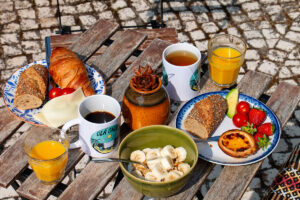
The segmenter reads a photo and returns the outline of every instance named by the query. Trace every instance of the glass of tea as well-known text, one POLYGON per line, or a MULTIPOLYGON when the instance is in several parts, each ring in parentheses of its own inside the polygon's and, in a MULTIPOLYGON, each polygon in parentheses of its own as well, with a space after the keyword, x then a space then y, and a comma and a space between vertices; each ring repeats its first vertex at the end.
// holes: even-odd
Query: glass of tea
POLYGON ((218 35, 209 40, 208 47, 208 55, 209 69, 210 79, 216 84, 223 87, 229 87, 235 83, 241 66, 242 66, 247 48, 247 46, 244 40, 236 36, 231 35, 228 34, 218 35))
POLYGON ((177 43, 167 47, 164 51, 162 55, 164 72, 163 70, 163 83, 171 99, 179 101, 185 101, 190 99, 198 95, 198 91, 200 87, 200 66, 201 54, 199 50, 194 46, 190 44, 186 43, 177 43))
POLYGON ((44 128, 45 130, 40 133, 34 132, 30 132, 25 136, 24 143, 24 149, 28 159, 28 162, 33 170, 36 176, 41 182, 49 184, 56 183, 61 179, 64 173, 67 164, 68 158, 68 148, 69 144, 67 139, 65 135, 61 135, 59 131, 53 133, 53 129, 48 128, 44 128))

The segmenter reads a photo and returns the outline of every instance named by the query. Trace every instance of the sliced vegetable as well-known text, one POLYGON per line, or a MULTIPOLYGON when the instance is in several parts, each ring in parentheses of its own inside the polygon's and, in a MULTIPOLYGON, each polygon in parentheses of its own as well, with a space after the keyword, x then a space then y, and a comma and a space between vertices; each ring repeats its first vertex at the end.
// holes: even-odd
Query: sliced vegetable
POLYGON ((227 115, 230 119, 233 118, 233 117, 236 113, 236 107, 238 103, 239 92, 237 88, 235 88, 230 90, 226 97, 228 109, 227 111, 227 115))

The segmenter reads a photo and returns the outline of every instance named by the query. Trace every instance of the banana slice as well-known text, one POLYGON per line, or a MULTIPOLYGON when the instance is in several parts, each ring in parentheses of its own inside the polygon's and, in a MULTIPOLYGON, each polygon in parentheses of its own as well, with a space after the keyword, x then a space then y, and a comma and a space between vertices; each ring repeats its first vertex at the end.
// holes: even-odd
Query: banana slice
POLYGON ((146 161, 148 168, 152 170, 155 166, 156 165, 158 164, 161 165, 161 159, 160 158, 156 158, 158 159, 148 160, 146 161))
POLYGON ((158 179, 160 181, 165 178, 168 173, 167 172, 162 166, 161 164, 157 164, 153 167, 152 172, 158 179))
POLYGON ((162 157, 160 160, 162 166, 165 170, 169 170, 173 168, 174 166, 173 161, 169 156, 167 157, 162 157))
POLYGON ((165 181, 172 181, 177 179, 181 177, 182 176, 182 172, 175 170, 173 170, 169 172, 165 178, 165 181))
POLYGON ((146 158, 146 156, 144 152, 140 150, 135 150, 137 151, 133 151, 130 156, 130 160, 140 162, 144 162, 146 158))
POLYGON ((146 148, 142 150, 145 154, 146 154, 153 149, 150 148, 146 148))
POLYGON ((159 182, 160 180, 151 172, 149 172, 145 174, 145 179, 151 181, 159 182))
POLYGON ((189 164, 185 163, 182 163, 177 166, 179 167, 177 167, 179 171, 185 174, 188 172, 189 172, 190 168, 191 168, 189 164))
POLYGON ((144 177, 141 171, 140 171, 136 169, 133 171, 133 173, 134 175, 140 178, 144 178, 144 177))
POLYGON ((161 152, 161 155, 165 157, 171 157, 169 158, 174 159, 178 156, 177 155, 173 146, 169 145, 167 145, 164 147, 163 148, 161 152))
POLYGON ((183 162, 186 158, 187 153, 185 149, 183 147, 179 147, 175 149, 175 151, 177 155, 176 162, 183 162))
POLYGON ((160 157, 161 156, 160 153, 160 149, 156 148, 157 149, 151 149, 151 151, 148 151, 146 155, 146 160, 152 160, 160 157))

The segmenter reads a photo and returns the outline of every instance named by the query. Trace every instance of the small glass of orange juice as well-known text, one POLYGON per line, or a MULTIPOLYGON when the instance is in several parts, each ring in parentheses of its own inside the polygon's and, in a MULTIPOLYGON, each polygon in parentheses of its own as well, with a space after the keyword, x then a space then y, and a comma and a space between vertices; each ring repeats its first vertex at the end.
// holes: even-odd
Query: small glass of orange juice
POLYGON ((233 85, 236 81, 241 66, 242 66, 247 48, 247 46, 244 40, 236 36, 227 34, 218 35, 210 39, 208 43, 208 52, 209 72, 211 80, 216 84, 223 87, 227 87, 233 85))
POLYGON ((66 137, 62 137, 58 131, 54 133, 51 131, 45 131, 40 133, 34 132, 29 132, 26 136, 24 140, 24 149, 28 159, 29 164, 33 170, 36 176, 41 182, 49 184, 53 183, 57 183, 63 176, 68 159, 68 149, 69 143, 66 137))

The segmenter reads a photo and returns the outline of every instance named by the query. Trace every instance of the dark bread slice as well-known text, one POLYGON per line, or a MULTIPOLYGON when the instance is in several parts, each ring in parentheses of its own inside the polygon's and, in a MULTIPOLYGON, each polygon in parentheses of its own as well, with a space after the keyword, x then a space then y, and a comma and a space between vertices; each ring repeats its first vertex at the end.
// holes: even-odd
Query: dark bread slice
POLYGON ((215 129, 216 129, 223 119, 225 115, 225 113, 227 109, 227 103, 225 99, 219 95, 212 95, 205 98, 196 103, 186 119, 185 118, 184 124, 184 128, 193 135, 200 138, 205 139, 206 139, 211 136, 211 135, 215 129))
POLYGON ((14 105, 18 108, 23 110, 37 108, 41 106, 45 98, 47 90, 48 80, 48 70, 42 65, 33 65, 25 70, 25 71, 21 73, 18 81, 15 95, 14 100, 14 105))
POLYGON ((258 149, 257 145, 252 135, 246 132, 236 129, 232 130, 230 130, 223 133, 220 137, 218 141, 218 144, 221 150, 228 155, 233 157, 240 158, 248 157, 250 155, 255 154, 258 149))

